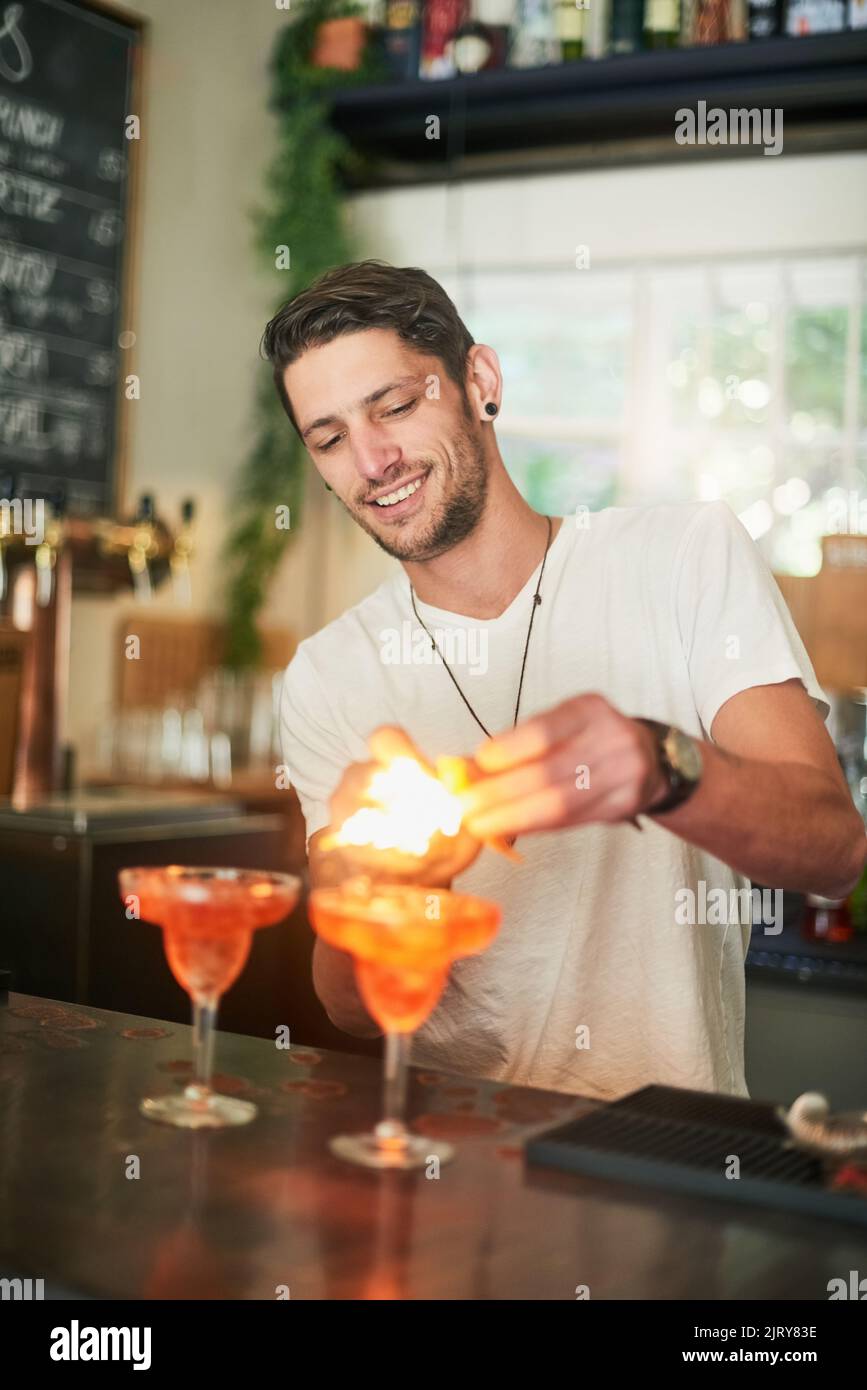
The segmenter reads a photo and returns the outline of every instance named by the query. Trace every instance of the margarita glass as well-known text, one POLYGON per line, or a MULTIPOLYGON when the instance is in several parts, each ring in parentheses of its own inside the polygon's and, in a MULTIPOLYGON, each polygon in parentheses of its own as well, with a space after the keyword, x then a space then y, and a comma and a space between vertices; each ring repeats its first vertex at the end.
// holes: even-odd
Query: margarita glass
POLYGON ((446 1162, 455 1154, 451 1145, 412 1134, 405 1124, 407 1073, 412 1034, 432 1011, 443 992, 453 960, 483 951, 495 937, 500 921, 500 908, 487 900, 446 890, 407 885, 373 883, 369 877, 359 876, 336 888, 318 888, 310 895, 309 910, 314 929, 326 942, 354 956, 356 980, 366 1008, 385 1033, 384 1117, 371 1133, 334 1137, 329 1144, 336 1155, 367 1167, 407 1169, 425 1165, 432 1156, 446 1162))
POLYGON ((215 1023, 219 999, 241 973, 249 955, 254 930, 279 923, 293 910, 300 891, 300 879, 288 875, 255 870, 171 866, 122 869, 119 874, 120 893, 128 908, 135 905, 135 915, 162 927, 165 952, 173 975, 190 996, 193 1004, 194 1049, 194 1077, 182 1093, 142 1099, 139 1111, 149 1119, 184 1128, 222 1127, 249 1123, 258 1111, 250 1102, 216 1093, 211 1088, 215 1023))

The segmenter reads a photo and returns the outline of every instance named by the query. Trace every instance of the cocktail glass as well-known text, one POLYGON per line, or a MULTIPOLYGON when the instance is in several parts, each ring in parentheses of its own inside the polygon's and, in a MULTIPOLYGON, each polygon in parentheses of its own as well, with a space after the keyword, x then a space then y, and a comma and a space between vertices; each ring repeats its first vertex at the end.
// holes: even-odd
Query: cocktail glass
POLYGON ((129 868, 119 871, 120 892, 129 913, 162 927, 164 948, 172 973, 193 1000, 194 1076, 182 1093, 142 1099, 139 1111, 152 1120, 188 1129, 215 1128, 248 1123, 258 1113, 253 1103, 218 1093, 211 1088, 215 1026, 219 999, 240 974, 248 958, 254 930, 279 923, 292 911, 300 892, 300 879, 289 875, 256 870, 174 866, 129 868))
POLYGON ((413 1031, 428 1017, 441 996, 453 960, 483 951, 495 937, 500 922, 500 908, 487 900, 442 889, 373 883, 368 877, 357 877, 336 888, 319 888, 310 895, 309 912, 318 936, 354 957, 356 979, 364 1005, 385 1033, 384 1116, 371 1133, 334 1136, 329 1148, 340 1157, 368 1167, 407 1169, 425 1165, 432 1156, 445 1163, 455 1155, 452 1145, 410 1133, 405 1122, 407 1071, 413 1031))

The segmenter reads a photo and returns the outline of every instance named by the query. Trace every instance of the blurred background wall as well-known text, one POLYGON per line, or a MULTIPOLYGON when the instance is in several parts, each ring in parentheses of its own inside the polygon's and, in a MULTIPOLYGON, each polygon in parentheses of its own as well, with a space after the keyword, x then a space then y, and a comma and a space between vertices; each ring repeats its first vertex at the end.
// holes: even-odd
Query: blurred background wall
MULTIPOLYGON (((769 62, 768 91, 825 93, 839 119, 867 57, 863 31, 775 40, 777 58, 764 59, 760 41, 645 54, 604 62, 491 75, 525 94, 516 125, 529 113, 547 140, 548 90, 566 91, 567 136, 584 142, 568 172, 543 172, 521 153, 521 128, 497 125, 494 176, 458 178, 421 136, 418 103, 406 120, 400 83, 375 99, 406 133, 411 160, 441 181, 345 193, 305 144, 301 186, 285 178, 267 239, 256 249, 253 212, 264 203, 273 154, 292 150, 299 128, 291 42, 283 46, 280 84, 269 70, 274 45, 300 10, 230 0, 140 0, 125 9, 147 23, 126 331, 137 341, 111 360, 140 377, 141 398, 122 402, 124 486, 110 523, 123 522, 120 551, 106 557, 97 519, 89 543, 113 593, 72 593, 68 699, 59 689, 48 655, 64 666, 66 630, 59 571, 78 557, 71 529, 58 550, 53 604, 38 606, 35 556, 18 545, 16 578, 30 585, 29 622, 3 621, 7 655, 31 636, 23 708, 35 770, 52 774, 33 804, 3 811, 0 882, 22 907, 0 935, 0 976, 7 962, 24 990, 167 1018, 185 1018, 186 1000, 165 995, 166 972, 119 931, 116 868, 126 863, 241 863, 305 871, 304 828, 296 797, 282 775, 274 703, 291 646, 367 594, 394 566, 350 520, 304 459, 305 499, 259 620, 272 637, 256 670, 228 660, 226 538, 268 421, 255 388, 270 372, 257 356, 260 336, 281 292, 270 244, 293 239, 293 273, 331 254, 320 203, 344 216, 354 254, 423 266, 447 287, 475 338, 498 350, 506 384, 496 433, 507 466, 533 507, 556 515, 614 505, 725 498, 767 555, 835 707, 830 725, 855 802, 867 817, 867 312, 867 138, 863 122, 807 122, 776 157, 752 148, 686 151, 671 141, 672 73, 693 74, 686 86, 699 93, 710 71, 740 73, 738 93, 752 93, 754 65, 769 62), (145 493, 169 527, 177 527, 185 498, 196 502, 190 602, 185 607, 168 580, 137 605, 130 573, 132 516, 145 493), (581 102, 602 81, 608 106, 589 135, 581 102), (663 122, 645 143, 633 96, 663 122), (76 794, 42 814, 41 795, 67 784, 76 794), (55 757, 53 709, 75 758, 55 757), (142 660, 126 660, 127 633, 143 634, 142 660), (285 121, 281 139, 269 104, 277 84, 285 121), (819 72, 805 81, 797 64, 812 51, 819 72), (621 73, 643 73, 637 94, 621 73)), ((806 1085, 833 1092, 837 1104, 862 1104, 861 1064, 867 994, 867 876, 846 905, 791 900, 781 939, 757 938, 748 958, 748 1074, 755 1093, 791 1099, 806 1085)), ((307 928, 289 933, 254 964, 231 999, 227 1027, 271 1036, 286 1007, 282 982, 293 980, 293 1014, 307 1042, 343 1046, 312 995, 307 928)), ((86 100, 88 40, 79 36, 73 62, 55 80, 69 113, 68 156, 97 103, 86 100)), ((280 416, 275 475, 281 491, 295 475, 289 423, 280 416)), ((61 255, 88 224, 85 200, 68 220, 61 255)), ((303 79, 319 82, 322 58, 307 45, 303 79)), ((273 497, 259 498, 267 550, 273 497)), ((0 228, 25 245, 27 227, 0 228)))
MULTIPOLYGON (((503 356, 507 377, 500 437, 520 468, 525 437, 557 431, 556 414, 581 416, 572 399, 551 400, 547 362, 521 363, 510 350, 524 310, 545 333, 533 272, 554 277, 550 301, 561 307, 563 277, 576 289, 575 325, 626 310, 608 367, 608 413, 641 440, 648 431, 631 355, 637 333, 636 306, 653 291, 654 273, 681 269, 701 275, 753 263, 769 272, 783 263, 838 266, 863 244, 867 218, 867 154, 856 152, 677 163, 519 177, 359 194, 346 202, 361 253, 423 266, 447 285, 476 338, 487 337, 503 356), (509 405, 517 375, 523 379, 520 420, 509 405), (590 269, 573 269, 576 246, 588 247, 590 269), (527 392, 537 397, 536 409, 526 409, 527 392), (593 285, 604 284, 594 308, 593 285)), ((274 144, 274 122, 266 109, 267 63, 273 37, 286 16, 267 6, 242 6, 223 0, 202 7, 149 0, 128 8, 151 22, 146 66, 135 312, 142 397, 132 412, 126 503, 146 488, 171 512, 188 493, 198 500, 197 552, 193 580, 193 612, 219 614, 222 600, 219 552, 232 485, 250 438, 257 345, 272 304, 251 246, 251 211, 261 196, 262 174, 274 144)), ((304 518, 272 590, 263 619, 307 634, 357 600, 390 572, 391 565, 311 476, 304 518)), ((130 599, 74 598, 67 739, 80 746, 83 772, 112 693, 113 608, 123 612, 130 599)), ((588 480, 585 501, 602 504, 613 467, 620 477, 618 497, 640 496, 642 460, 625 439, 612 465, 610 430, 597 471, 597 496, 588 480)), ((666 459, 657 457, 647 484, 665 483, 666 459)), ((550 482, 539 502, 569 505, 550 482)), ((154 610, 174 611, 167 588, 155 595, 154 610)), ((554 438, 554 472, 557 450, 578 445, 554 438)), ((697 494, 684 479, 683 500, 697 494)), ((585 349, 599 359, 592 335, 585 349)))
MULTIPOLYGON (((269 292, 251 247, 251 210, 261 197, 263 170, 274 145, 274 123, 266 109, 267 63, 276 32, 287 20, 273 5, 249 5, 223 0, 205 6, 168 0, 148 0, 125 8, 149 22, 145 71, 134 311, 142 398, 134 405, 125 500, 128 508, 142 490, 155 493, 161 508, 175 516, 183 496, 194 495, 198 503, 197 548, 191 612, 218 614, 222 607, 219 560, 232 484, 249 442, 258 341, 270 311, 269 292)), ((80 747, 83 773, 112 698, 117 618, 132 606, 129 593, 112 598, 83 596, 74 598, 67 739, 80 747)), ((289 606, 305 626, 313 621, 311 585, 316 581, 308 557, 313 518, 281 570, 277 613, 289 606)), ((153 611, 177 611, 169 585, 154 595, 153 611)))

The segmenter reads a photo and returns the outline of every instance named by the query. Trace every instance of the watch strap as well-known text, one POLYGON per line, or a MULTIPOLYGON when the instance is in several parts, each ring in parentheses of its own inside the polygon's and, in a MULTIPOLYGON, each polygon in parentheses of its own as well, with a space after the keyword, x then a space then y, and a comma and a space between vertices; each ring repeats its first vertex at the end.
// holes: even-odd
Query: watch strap
POLYGON ((655 737, 659 766, 669 785, 669 790, 662 800, 646 808, 644 814, 654 816, 674 809, 688 800, 698 786, 698 779, 687 776, 673 764, 668 754, 666 746, 673 726, 652 719, 640 717, 639 721, 649 728, 655 737))

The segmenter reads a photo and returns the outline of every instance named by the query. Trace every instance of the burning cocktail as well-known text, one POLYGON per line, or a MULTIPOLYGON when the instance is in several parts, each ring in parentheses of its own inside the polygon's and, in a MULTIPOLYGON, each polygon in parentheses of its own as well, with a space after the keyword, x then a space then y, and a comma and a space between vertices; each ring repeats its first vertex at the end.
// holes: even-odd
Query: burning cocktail
MULTIPOLYGON (((470 759, 441 755, 430 765, 414 749, 403 732, 385 727, 369 736, 368 743, 377 761, 350 767, 331 801, 332 826, 318 844, 319 882, 331 886, 358 875, 367 875, 382 882, 446 884, 470 866, 483 845, 463 824, 464 803, 461 796, 479 773, 470 759)), ((491 848, 519 863, 521 858, 500 836, 485 840, 491 848)))
POLYGON ((142 1114, 153 1120, 186 1128, 220 1127, 247 1123, 255 1117, 256 1107, 249 1102, 217 1093, 211 1089, 214 1031, 219 999, 241 973, 249 954, 254 930, 280 922, 293 910, 300 890, 300 880, 288 875, 255 870, 171 866, 156 868, 126 868, 119 873, 120 892, 129 912, 162 927, 165 952, 173 975, 192 998, 195 1045, 194 1078, 182 1093, 144 1099, 139 1106, 142 1114))
POLYGON ((407 1069, 412 1033, 431 1013, 444 989, 453 960, 484 951, 497 933, 500 917, 499 907, 483 899, 446 890, 406 885, 374 884, 368 877, 357 877, 336 888, 320 888, 311 893, 309 911, 315 930, 326 942, 353 955, 358 988, 367 1010, 382 1028, 386 1038, 384 1116, 372 1133, 333 1138, 330 1148, 341 1157, 375 1168, 409 1168, 424 1165, 432 1155, 445 1162, 454 1155, 451 1145, 411 1134, 405 1123, 407 1069))

